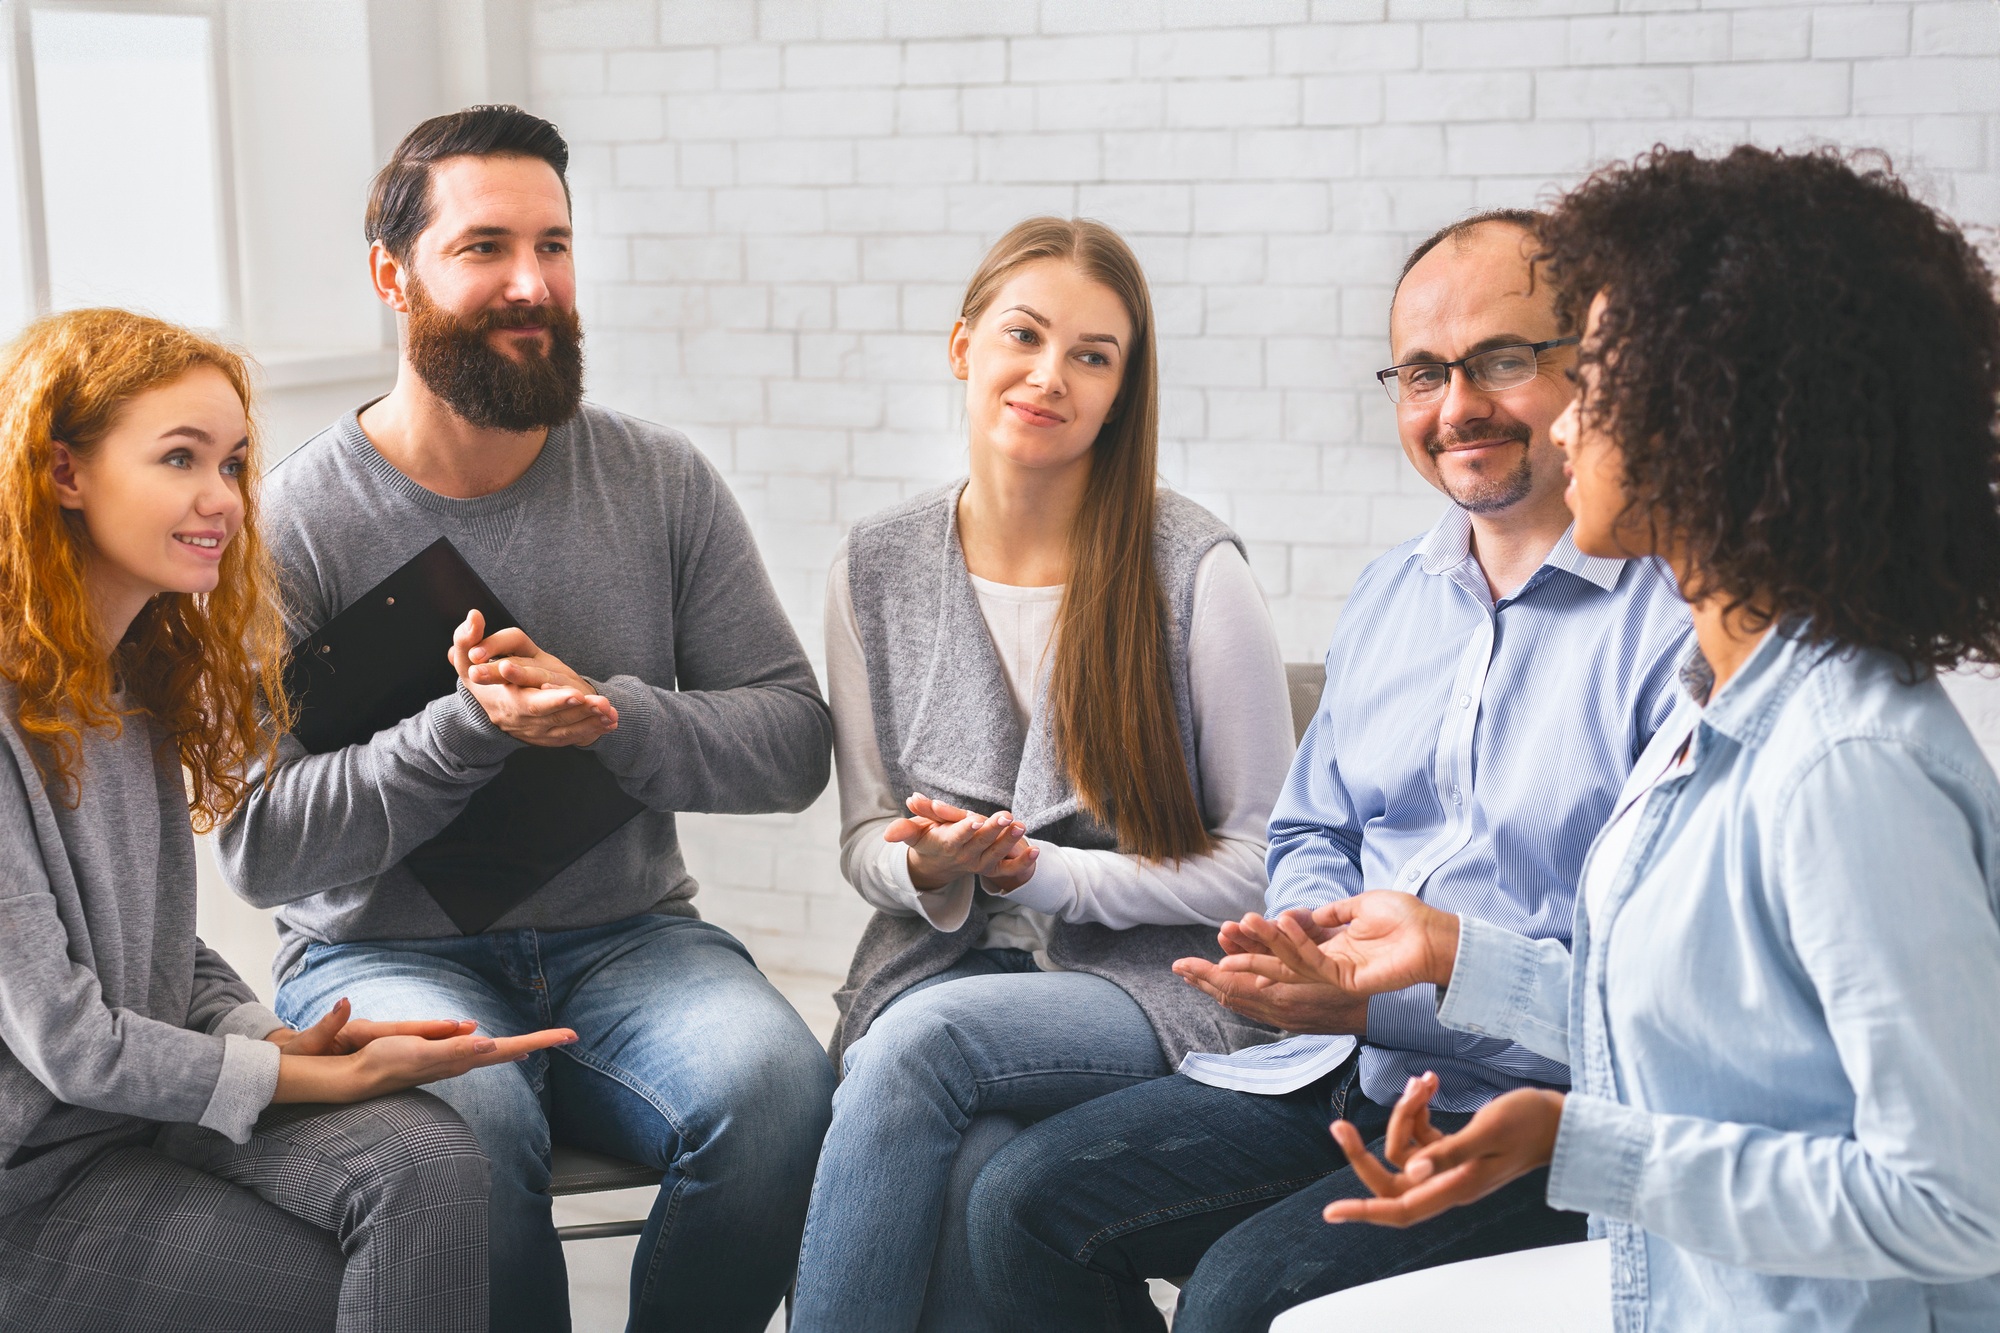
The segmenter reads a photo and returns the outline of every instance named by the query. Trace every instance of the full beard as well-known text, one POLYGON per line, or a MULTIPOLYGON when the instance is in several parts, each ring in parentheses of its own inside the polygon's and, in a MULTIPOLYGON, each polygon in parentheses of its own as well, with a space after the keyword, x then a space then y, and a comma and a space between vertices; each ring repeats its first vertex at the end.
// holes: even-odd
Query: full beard
POLYGON ((409 289, 408 354, 412 367, 428 388, 469 424, 479 428, 521 433, 551 427, 574 415, 581 403, 583 380, 582 333, 577 314, 551 304, 483 310, 464 319, 436 304, 413 276, 409 289), (545 328, 550 336, 548 350, 524 344, 518 360, 493 349, 487 338, 495 330, 535 325, 545 328))
MULTIPOLYGON (((1477 475, 1469 480, 1449 478, 1440 464, 1438 471, 1439 484, 1453 502, 1470 513, 1485 514, 1510 508, 1528 497, 1533 490, 1534 478, 1526 447, 1514 468, 1495 475, 1477 475)), ((1459 445, 1511 440, 1527 446, 1532 434, 1526 426, 1515 424, 1484 435, 1470 438, 1454 436, 1449 443, 1459 445)), ((1425 441, 1425 448, 1434 461, 1439 461, 1447 451, 1447 442, 1434 432, 1425 441)))

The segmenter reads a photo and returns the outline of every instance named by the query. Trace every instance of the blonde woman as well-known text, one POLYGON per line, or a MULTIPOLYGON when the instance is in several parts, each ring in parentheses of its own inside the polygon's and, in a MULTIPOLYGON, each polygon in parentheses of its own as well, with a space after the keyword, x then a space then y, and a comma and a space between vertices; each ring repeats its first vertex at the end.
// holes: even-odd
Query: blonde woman
POLYGON ((1215 925, 1262 902, 1266 822, 1293 749, 1282 663, 1267 610, 1235 534, 1198 504, 1157 487, 1156 338, 1144 273, 1122 238, 1094 222, 1036 217, 1004 235, 974 274, 947 347, 954 374, 965 382, 970 476, 857 524, 828 583, 827 636, 847 879, 877 911, 855 957, 833 1050, 845 1067, 809 1210, 794 1325, 802 1330, 979 1327, 964 1267, 963 1200, 980 1165, 1022 1125, 1100 1094, 1170 1073, 1187 1050, 1228 1050, 1271 1035, 1182 985, 1170 970, 1175 957, 1215 951, 1215 925))

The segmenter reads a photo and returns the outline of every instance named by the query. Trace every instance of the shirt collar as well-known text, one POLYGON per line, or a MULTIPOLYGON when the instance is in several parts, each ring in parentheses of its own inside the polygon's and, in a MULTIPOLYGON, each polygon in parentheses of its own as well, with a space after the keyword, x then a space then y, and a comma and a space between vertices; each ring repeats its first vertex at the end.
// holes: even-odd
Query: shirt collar
MULTIPOLYGON (((1471 527, 1469 514, 1460 505, 1449 505, 1411 553, 1421 560, 1421 567, 1427 575, 1444 575, 1462 565, 1470 555, 1471 527)), ((1586 556, 1574 545, 1572 524, 1563 534, 1543 562, 1543 566, 1563 570, 1607 591, 1615 588, 1626 561, 1622 559, 1586 556)))
POLYGON ((1713 674, 1698 648, 1682 672, 1682 685, 1696 702, 1704 704, 1701 721, 1705 727, 1729 737, 1746 747, 1758 745, 1769 733, 1777 717, 1808 672, 1825 656, 1826 650, 1803 642, 1804 624, 1774 626, 1718 695, 1704 699, 1712 687, 1713 674))

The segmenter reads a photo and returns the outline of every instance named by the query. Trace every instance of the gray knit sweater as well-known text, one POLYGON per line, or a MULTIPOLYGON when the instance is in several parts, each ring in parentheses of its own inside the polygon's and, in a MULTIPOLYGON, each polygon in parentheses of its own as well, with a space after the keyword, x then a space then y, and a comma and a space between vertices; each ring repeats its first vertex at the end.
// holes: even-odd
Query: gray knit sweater
MULTIPOLYGON (((741 511, 715 471, 682 434, 588 404, 552 431, 536 462, 509 488, 477 499, 448 499, 414 484, 376 451, 351 413, 274 469, 265 492, 264 525, 280 561, 294 638, 318 628, 440 536, 448 538, 538 645, 596 684, 618 709, 620 725, 592 750, 645 810, 499 919, 493 930, 583 928, 654 911, 692 916, 696 885, 683 863, 675 831, 675 811, 757 812, 804 809, 828 782, 832 723, 806 656, 778 602, 741 511)), ((456 936, 460 932, 401 861, 451 822, 519 744, 498 730, 462 687, 363 744, 312 756, 287 737, 275 772, 220 834, 221 865, 235 892, 256 905, 278 907, 280 980, 311 943, 456 936)))
POLYGON ((128 718, 119 736, 98 730, 85 737, 77 805, 45 786, 13 718, 18 702, 11 685, 0 686, 0 843, 0 1195, 0 1216, 57 1193, 84 1164, 113 1145, 146 1136, 161 1122, 197 1122, 242 1143, 276 1090, 278 1047, 258 1039, 282 1025, 222 958, 197 940, 195 854, 178 757, 145 715, 128 718))

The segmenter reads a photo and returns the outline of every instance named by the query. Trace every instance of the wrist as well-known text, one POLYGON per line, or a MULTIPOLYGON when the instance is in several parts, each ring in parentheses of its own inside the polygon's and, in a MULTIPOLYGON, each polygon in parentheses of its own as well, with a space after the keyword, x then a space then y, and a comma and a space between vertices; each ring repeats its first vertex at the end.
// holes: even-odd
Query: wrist
POLYGON ((939 874, 925 868, 914 848, 906 848, 906 865, 911 885, 920 892, 930 892, 948 887, 958 876, 947 874, 939 874))
POLYGON ((1428 979, 1442 991, 1448 987, 1453 976, 1460 938, 1460 920, 1456 914, 1434 910, 1426 926, 1430 938, 1431 974, 1428 979))

